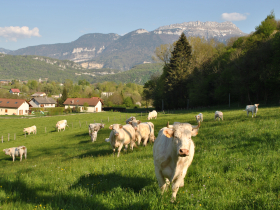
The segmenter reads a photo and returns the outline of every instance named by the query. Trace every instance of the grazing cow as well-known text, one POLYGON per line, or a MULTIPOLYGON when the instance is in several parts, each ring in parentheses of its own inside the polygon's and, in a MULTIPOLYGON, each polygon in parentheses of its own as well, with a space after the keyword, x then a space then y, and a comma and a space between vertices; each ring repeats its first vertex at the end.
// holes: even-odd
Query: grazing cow
POLYGON ((89 136, 91 136, 91 140, 92 142, 96 141, 97 137, 97 132, 102 128, 104 128, 105 124, 99 123, 91 123, 93 124, 89 124, 89 136))
POLYGON ((13 163, 14 161, 16 156, 20 156, 20 161, 22 161, 22 156, 24 153, 25 157, 26 160, 27 156, 27 148, 24 146, 20 146, 18 147, 14 147, 6 149, 3 149, 3 150, 5 153, 5 155, 10 155, 13 159, 13 163))
POLYGON ((247 112, 247 117, 250 111, 251 113, 252 111, 252 119, 255 112, 255 118, 258 110, 258 108, 259 104, 255 104, 253 105, 247 105, 245 110, 242 110, 247 112))
POLYGON ((217 111, 216 110, 214 119, 217 120, 215 119, 219 118, 219 122, 221 118, 223 121, 223 112, 219 111, 217 111))
POLYGON ((203 122, 203 114, 201 113, 195 116, 195 117, 197 121, 197 124, 199 122, 203 122))
POLYGON ((66 124, 67 126, 67 120, 61 120, 57 122, 56 126, 56 128, 58 124, 66 124))
POLYGON ((141 123, 141 121, 137 120, 139 121, 133 121, 129 122, 135 130, 135 139, 138 143, 138 147, 140 144, 142 139, 143 142, 143 145, 146 146, 147 142, 150 139, 153 143, 154 141, 154 124, 150 122, 141 123))
POLYGON ((26 133, 27 132, 29 136, 31 132, 34 134, 36 134, 37 130, 35 124, 34 126, 28 127, 23 129, 23 132, 26 133))
POLYGON ((132 116, 126 120, 126 124, 129 124, 129 122, 137 120, 136 119, 136 117, 132 116))
POLYGON ((147 118, 149 120, 154 118, 155 120, 157 117, 157 113, 154 109, 151 113, 150 111, 147 118))
POLYGON ((191 137, 197 135, 199 125, 194 129, 190 124, 186 123, 174 123, 172 129, 165 127, 160 130, 158 136, 155 141, 153 148, 153 152, 155 171, 156 176, 160 188, 162 193, 166 190, 169 183, 172 183, 172 202, 176 200, 176 195, 179 188, 184 186, 184 179, 186 175, 188 167, 191 165, 194 155, 195 150, 194 149, 195 147, 191 137))
POLYGON ((60 132, 62 128, 64 132, 67 125, 63 123, 61 124, 57 124, 56 126, 58 130, 58 132, 60 132))
POLYGON ((111 131, 109 139, 114 153, 115 153, 115 148, 118 148, 118 153, 117 157, 119 157, 120 153, 121 150, 123 146, 125 147, 125 151, 127 151, 128 145, 129 143, 130 145, 130 147, 133 151, 133 147, 135 144, 135 129, 129 124, 127 124, 123 126, 120 124, 114 124, 109 127, 112 131, 111 131))

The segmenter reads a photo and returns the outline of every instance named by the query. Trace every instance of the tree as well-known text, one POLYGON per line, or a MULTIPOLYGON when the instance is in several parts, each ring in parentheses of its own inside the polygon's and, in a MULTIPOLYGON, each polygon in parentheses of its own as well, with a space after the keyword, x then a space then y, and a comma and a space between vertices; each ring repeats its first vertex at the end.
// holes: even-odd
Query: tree
POLYGON ((68 96, 68 94, 65 86, 63 89, 62 97, 58 100, 58 105, 61 107, 65 106, 62 104, 67 100, 68 96))
POLYGON ((189 69, 191 58, 192 48, 189 43, 184 33, 182 33, 175 45, 174 49, 171 54, 170 62, 164 66, 162 77, 163 75, 164 87, 164 95, 163 95, 165 103, 165 108, 179 108, 186 107, 187 103, 187 93, 185 81, 190 73, 190 69, 189 69))
POLYGON ((157 62, 163 62, 165 64, 169 63, 171 55, 171 53, 173 50, 176 43, 175 41, 174 43, 170 44, 163 44, 158 47, 157 46, 154 52, 156 54, 153 56, 152 57, 153 60, 157 62))
POLYGON ((275 16, 274 11, 271 11, 271 14, 267 16, 265 20, 261 22, 261 24, 255 28, 256 30, 255 34, 260 34, 266 36, 264 37, 269 37, 272 33, 273 31, 277 29, 277 21, 275 20, 275 16))

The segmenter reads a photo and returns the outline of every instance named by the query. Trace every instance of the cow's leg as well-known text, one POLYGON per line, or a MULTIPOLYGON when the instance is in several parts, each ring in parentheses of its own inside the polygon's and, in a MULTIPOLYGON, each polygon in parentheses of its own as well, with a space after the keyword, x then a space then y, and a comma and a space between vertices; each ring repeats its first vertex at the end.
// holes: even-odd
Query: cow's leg
POLYGON ((126 147, 124 149, 127 154, 128 145, 127 143, 124 147, 126 147))
POLYGON ((158 180, 158 184, 160 188, 162 194, 165 192, 166 188, 167 185, 163 176, 160 170, 160 169, 157 168, 159 167, 155 167, 155 172, 157 180, 158 180))
POLYGON ((15 155, 12 155, 13 161, 13 163, 15 159, 15 155))
POLYGON ((120 144, 119 148, 118 149, 118 153, 117 157, 119 157, 121 149, 122 149, 123 145, 124 144, 120 144))
POLYGON ((247 110, 247 118, 249 113, 247 110))
POLYGON ((25 159, 27 159, 27 151, 25 149, 25 159))
POLYGON ((20 154, 20 161, 22 161, 22 154, 20 154))
POLYGON ((141 142, 141 137, 142 136, 138 135, 137 135, 136 139, 137 137, 137 143, 139 147, 141 142))
POLYGON ((143 145, 146 146, 147 144, 148 138, 147 136, 144 140, 143 145))
POLYGON ((179 188, 182 184, 184 181, 182 177, 183 176, 178 176, 176 180, 174 182, 173 180, 172 189, 172 195, 171 202, 174 202, 176 200, 176 196, 179 188))

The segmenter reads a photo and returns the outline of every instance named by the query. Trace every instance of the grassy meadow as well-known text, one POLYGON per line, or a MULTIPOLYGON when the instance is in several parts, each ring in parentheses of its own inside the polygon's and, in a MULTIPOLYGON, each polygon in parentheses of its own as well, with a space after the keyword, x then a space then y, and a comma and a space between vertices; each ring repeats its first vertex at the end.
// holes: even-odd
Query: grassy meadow
POLYGON ((215 110, 177 111, 173 113, 159 113, 157 120, 151 120, 155 126, 156 137, 159 130, 169 121, 171 125, 174 121, 196 124, 194 115, 203 112, 204 118, 199 133, 193 140, 195 144, 195 155, 192 163, 185 178, 185 186, 179 189, 176 202, 171 203, 171 189, 161 196, 154 171, 152 143, 146 147, 140 146, 133 151, 129 150, 127 154, 122 151, 119 158, 113 156, 111 146, 103 140, 110 135, 109 125, 116 123, 125 123, 126 117, 135 116, 145 123, 147 115, 119 113, 111 112, 48 117, 26 118, 0 118, 0 138, 3 134, 4 140, 1 144, 0 163, 0 209, 53 209, 57 210, 66 209, 198 209, 280 209, 280 121, 280 107, 260 107, 256 118, 247 117, 243 107, 238 109, 220 109, 224 114, 224 121, 214 121, 214 114, 215 110), (2 149, 22 145, 27 147, 27 159, 20 162, 18 156, 13 163, 11 157, 3 154, 2 149), (88 124, 101 121, 105 122, 105 128, 99 131, 97 141, 92 143, 88 134, 88 124), (56 122, 63 119, 67 119, 69 127, 64 131, 58 133, 55 129, 56 122), (37 125, 37 134, 24 135, 22 128, 37 125), (6 140, 10 132, 10 141, 6 140))

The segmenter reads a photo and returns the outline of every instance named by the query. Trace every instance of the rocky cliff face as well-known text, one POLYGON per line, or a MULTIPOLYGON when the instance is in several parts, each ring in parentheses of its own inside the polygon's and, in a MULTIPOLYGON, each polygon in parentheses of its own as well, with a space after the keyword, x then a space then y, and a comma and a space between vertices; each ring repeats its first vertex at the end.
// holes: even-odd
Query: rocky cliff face
POLYGON ((148 62, 152 62, 151 56, 153 55, 155 48, 162 44, 171 43, 177 40, 183 31, 187 36, 196 36, 203 37, 207 39, 214 38, 222 42, 226 42, 230 37, 247 35, 230 22, 225 22, 221 23, 213 22, 204 22, 196 21, 194 22, 187 22, 179 24, 174 24, 160 27, 155 30, 150 32, 144 29, 138 29, 122 36, 115 34, 103 34, 97 33, 84 35, 71 43, 47 45, 42 45, 24 48, 14 51, 5 51, 5 53, 16 55, 34 55, 45 56, 62 60, 70 60, 78 63, 85 68, 91 69, 106 68, 125 70, 127 70, 136 65, 148 62))

